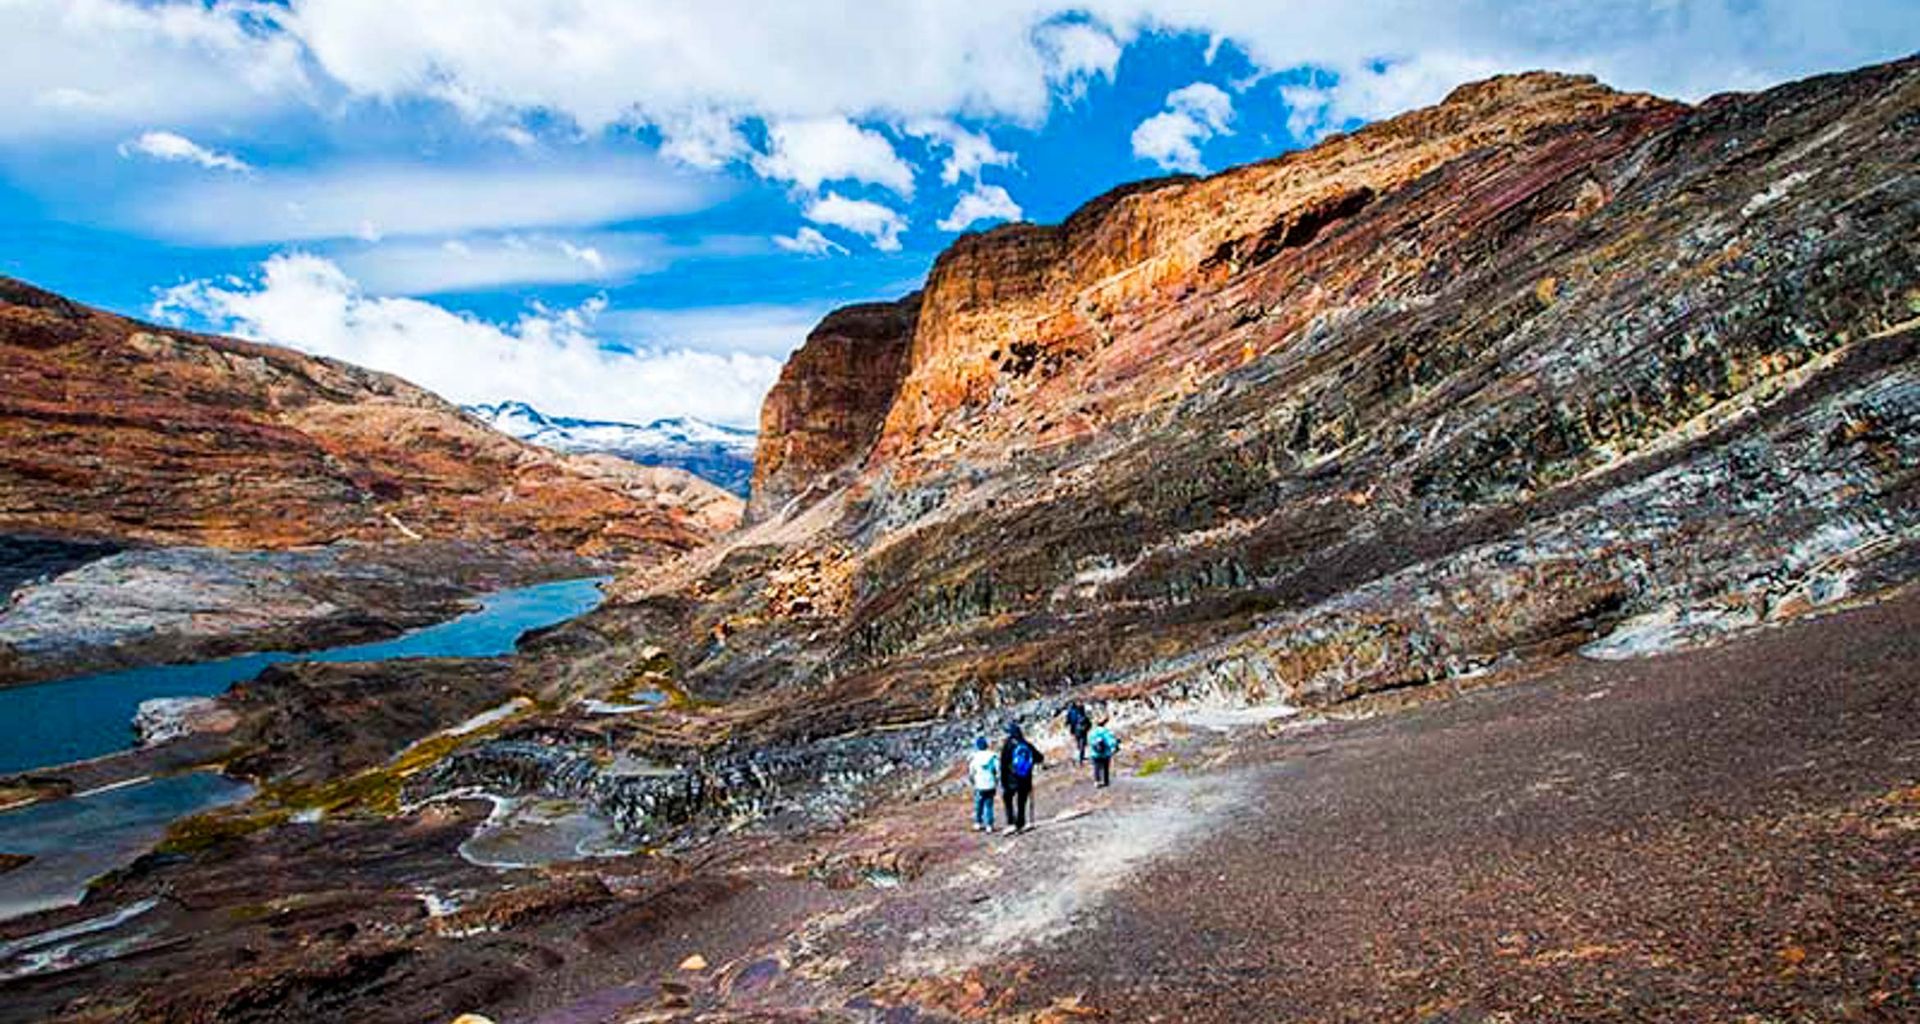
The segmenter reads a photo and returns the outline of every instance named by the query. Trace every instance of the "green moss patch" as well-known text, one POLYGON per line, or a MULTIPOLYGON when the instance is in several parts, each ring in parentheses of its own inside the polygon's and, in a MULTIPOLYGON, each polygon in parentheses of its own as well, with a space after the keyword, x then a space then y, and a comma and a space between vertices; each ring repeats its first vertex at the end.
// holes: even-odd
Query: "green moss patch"
POLYGON ((1158 774, 1172 767, 1175 763, 1171 757, 1165 756, 1156 756, 1145 759, 1133 773, 1138 777, 1145 778, 1158 774))

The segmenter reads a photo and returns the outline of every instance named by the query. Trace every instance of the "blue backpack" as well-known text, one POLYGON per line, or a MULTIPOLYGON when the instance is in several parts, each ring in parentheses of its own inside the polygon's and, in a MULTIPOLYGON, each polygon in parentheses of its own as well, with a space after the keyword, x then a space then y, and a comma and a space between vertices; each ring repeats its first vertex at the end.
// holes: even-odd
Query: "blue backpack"
POLYGON ((1017 778, 1025 779, 1031 777, 1034 765, 1033 747, 1024 741, 1017 744, 1012 751, 1011 764, 1013 775, 1017 778))

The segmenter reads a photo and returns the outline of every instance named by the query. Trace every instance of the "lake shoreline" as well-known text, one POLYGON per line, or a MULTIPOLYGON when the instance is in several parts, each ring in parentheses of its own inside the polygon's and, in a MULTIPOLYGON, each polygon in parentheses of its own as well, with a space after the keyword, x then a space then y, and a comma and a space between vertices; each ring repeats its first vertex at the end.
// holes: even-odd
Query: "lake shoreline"
MULTIPOLYGON (((133 718, 142 702, 171 697, 223 697, 276 665, 311 661, 344 662, 420 658, 485 658, 512 653, 521 635, 584 613, 599 604, 605 576, 582 576, 501 590, 467 599, 467 612, 378 642, 330 646, 308 651, 262 651, 185 665, 152 666, 116 672, 90 674, 0 690, 0 715, 39 722, 42 730, 30 739, 19 736, 0 764, 0 785, 31 785, 27 780, 61 776, 100 759, 142 751, 127 745, 134 741, 133 718)), ((164 750, 172 744, 160 744, 148 750, 164 750)))
MULTIPOLYGON (((278 658, 255 667, 261 655, 175 668, 173 674, 204 670, 197 695, 220 703, 227 714, 218 730, 193 732, 150 746, 113 750, 91 757, 25 768, 0 779, 0 852, 32 858, 0 877, 0 920, 56 905, 46 900, 82 899, 94 875, 75 876, 69 856, 105 871, 125 866, 153 847, 180 819, 215 808, 245 803, 260 791, 263 761, 278 744, 263 739, 313 699, 312 681, 364 675, 376 685, 422 672, 492 677, 525 635, 586 614, 602 602, 607 576, 589 576, 507 589, 482 596, 469 613, 380 643, 333 647, 304 656, 273 651, 278 658)), ((86 728, 88 743, 102 740, 116 707, 89 694, 112 674, 44 683, 42 716, 13 706, 36 687, 0 691, 0 715, 22 715, 50 727, 51 712, 68 705, 91 717, 65 720, 74 728, 86 728)), ((164 685, 173 680, 149 671, 144 685, 164 685)), ((114 696, 136 701, 141 693, 114 696)))
POLYGON ((0 691, 84 675, 203 662, 264 652, 304 654, 340 646, 389 640, 472 611, 478 598, 495 591, 604 573, 609 566, 577 556, 455 542, 382 545, 346 543, 306 549, 235 551, 201 548, 98 548, 93 557, 62 564, 58 573, 11 585, 6 605, 0 607, 0 691))

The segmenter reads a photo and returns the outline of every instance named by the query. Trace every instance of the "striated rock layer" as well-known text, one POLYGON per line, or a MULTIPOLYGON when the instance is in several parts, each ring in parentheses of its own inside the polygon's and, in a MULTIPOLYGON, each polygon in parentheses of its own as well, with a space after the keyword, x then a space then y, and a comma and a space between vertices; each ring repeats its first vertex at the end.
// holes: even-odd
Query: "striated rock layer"
POLYGON ((913 339, 920 306, 919 292, 895 302, 858 305, 835 311, 810 333, 802 347, 790 358, 764 403, 748 516, 764 520, 842 470, 857 468, 874 446, 907 366, 908 348, 913 339))
POLYGON ((637 466, 609 457, 570 457, 544 451, 495 433, 439 398, 398 378, 276 347, 153 327, 85 307, 20 282, 0 278, 0 452, 0 532, 238 548, 279 548, 344 540, 402 542, 420 539, 494 542, 587 555, 654 560, 698 546, 733 525, 738 501, 685 473, 637 466))
MULTIPOLYGON (((1146 182, 1097 199, 1055 228, 1018 224, 963 238, 939 260, 924 291, 898 389, 847 399, 791 387, 770 401, 763 453, 786 444, 781 426, 891 404, 860 470, 815 476, 813 495, 672 578, 697 596, 688 631, 713 642, 686 652, 693 688, 845 710, 845 723, 785 713, 781 728, 818 735, 847 725, 1008 704, 1075 685, 1215 687, 1317 703, 1462 676, 1589 644, 1596 655, 1661 649, 1886 589, 1912 577, 1920 528, 1913 483, 1920 458, 1920 386, 1912 359, 1920 293, 1920 62, 1908 61, 1688 106, 1545 73, 1464 86, 1442 103, 1291 155, 1206 178, 1146 182)), ((762 512, 809 487, 790 462, 762 512)))

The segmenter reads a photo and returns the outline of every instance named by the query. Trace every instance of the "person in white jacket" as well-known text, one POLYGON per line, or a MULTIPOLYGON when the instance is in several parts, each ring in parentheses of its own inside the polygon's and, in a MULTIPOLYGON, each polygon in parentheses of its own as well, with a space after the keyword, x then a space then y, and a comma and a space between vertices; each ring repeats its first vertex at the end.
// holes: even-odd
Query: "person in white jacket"
POLYGON ((967 774, 973 790, 974 804, 973 828, 977 831, 992 831, 994 824, 994 803, 999 781, 999 754, 990 749, 986 737, 976 737, 967 764, 967 774))

